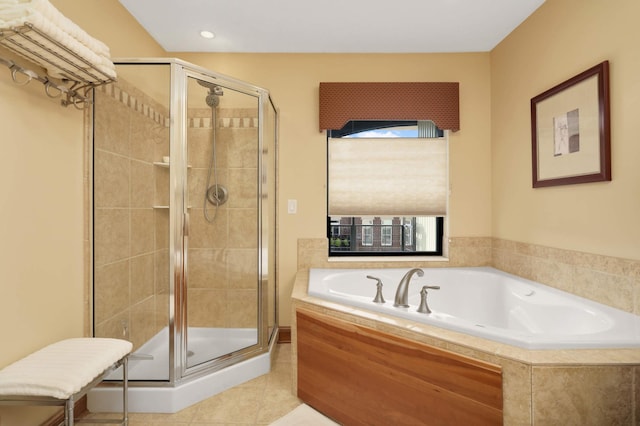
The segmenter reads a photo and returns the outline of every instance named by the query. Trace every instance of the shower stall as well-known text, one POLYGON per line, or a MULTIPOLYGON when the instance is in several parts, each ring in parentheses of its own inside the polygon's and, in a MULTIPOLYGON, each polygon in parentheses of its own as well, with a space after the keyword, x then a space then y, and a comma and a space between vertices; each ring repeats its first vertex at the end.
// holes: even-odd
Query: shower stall
MULTIPOLYGON (((95 89, 93 117, 93 251, 93 328, 95 337, 123 338, 133 342, 135 350, 129 361, 130 411, 174 412, 225 389, 270 371, 270 351, 277 338, 276 237, 276 184, 277 112, 268 91, 180 60, 166 59, 130 59, 117 61, 118 82, 95 89)), ((89 394, 89 407, 96 411, 110 411, 120 405, 116 391, 105 385, 89 394)), ((111 378, 116 381, 122 374, 117 372, 111 378)))

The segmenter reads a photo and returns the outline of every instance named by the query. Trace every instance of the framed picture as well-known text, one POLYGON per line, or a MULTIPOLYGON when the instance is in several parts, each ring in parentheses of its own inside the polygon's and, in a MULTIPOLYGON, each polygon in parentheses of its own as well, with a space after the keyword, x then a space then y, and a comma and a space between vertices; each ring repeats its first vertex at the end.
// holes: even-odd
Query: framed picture
POLYGON ((542 93, 531 99, 532 153, 532 179, 534 188, 611 180, 609 88, 609 63, 605 61, 542 93))

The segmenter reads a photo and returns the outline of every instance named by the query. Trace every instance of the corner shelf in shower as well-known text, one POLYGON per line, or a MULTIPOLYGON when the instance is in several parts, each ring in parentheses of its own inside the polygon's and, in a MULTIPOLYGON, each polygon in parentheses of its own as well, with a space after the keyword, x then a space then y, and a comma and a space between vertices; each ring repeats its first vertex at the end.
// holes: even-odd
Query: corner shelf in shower
MULTIPOLYGON (((170 163, 157 161, 152 163, 155 165, 161 168, 169 169, 170 165, 170 163)), ((154 204, 153 209, 164 210, 169 210, 170 207, 167 205, 155 205, 154 204)), ((189 169, 193 166, 187 164, 187 168, 189 169)), ((187 205, 187 209, 191 209, 193 207, 189 205, 188 207, 187 205)))
MULTIPOLYGON (((165 168, 169 168, 170 164, 171 163, 159 162, 154 162, 153 164, 159 167, 165 168)), ((192 166, 191 165, 187 165, 187 168, 192 168, 192 166)))

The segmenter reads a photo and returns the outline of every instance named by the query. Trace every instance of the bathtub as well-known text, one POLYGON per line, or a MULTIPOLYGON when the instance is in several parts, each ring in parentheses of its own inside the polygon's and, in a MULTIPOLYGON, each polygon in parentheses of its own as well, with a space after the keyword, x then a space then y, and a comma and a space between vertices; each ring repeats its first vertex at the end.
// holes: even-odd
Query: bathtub
POLYGON ((413 275, 409 288, 409 308, 393 307, 396 287, 408 268, 372 269, 310 269, 308 294, 314 297, 434 326, 528 349, 640 348, 640 317, 602 304, 488 267, 469 267, 465 268, 423 268, 424 276, 413 275), (428 290, 428 303, 432 313, 428 314, 416 312, 420 302, 420 291, 424 285, 440 286, 440 290, 428 290), (366 276, 378 277, 383 283, 382 293, 386 303, 373 303, 376 292, 376 281, 366 276))

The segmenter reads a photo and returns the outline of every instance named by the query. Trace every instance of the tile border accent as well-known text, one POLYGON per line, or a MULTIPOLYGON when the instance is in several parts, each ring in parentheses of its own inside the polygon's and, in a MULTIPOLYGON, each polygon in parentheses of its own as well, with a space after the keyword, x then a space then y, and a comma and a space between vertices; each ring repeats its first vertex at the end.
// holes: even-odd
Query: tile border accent
POLYGON ((111 84, 100 86, 96 89, 106 94, 126 106, 152 120, 158 124, 168 128, 170 123, 169 113, 168 109, 159 104, 137 89, 134 86, 120 78, 116 84, 111 84))
MULTIPOLYGON (((117 83, 99 86, 95 89, 106 94, 131 109, 141 114, 162 126, 168 128, 170 124, 170 113, 168 108, 160 104, 123 79, 119 79, 117 83)), ((249 129, 257 129, 259 124, 258 108, 218 108, 218 128, 249 129)), ((211 108, 189 108, 188 128, 212 128, 211 108)))

